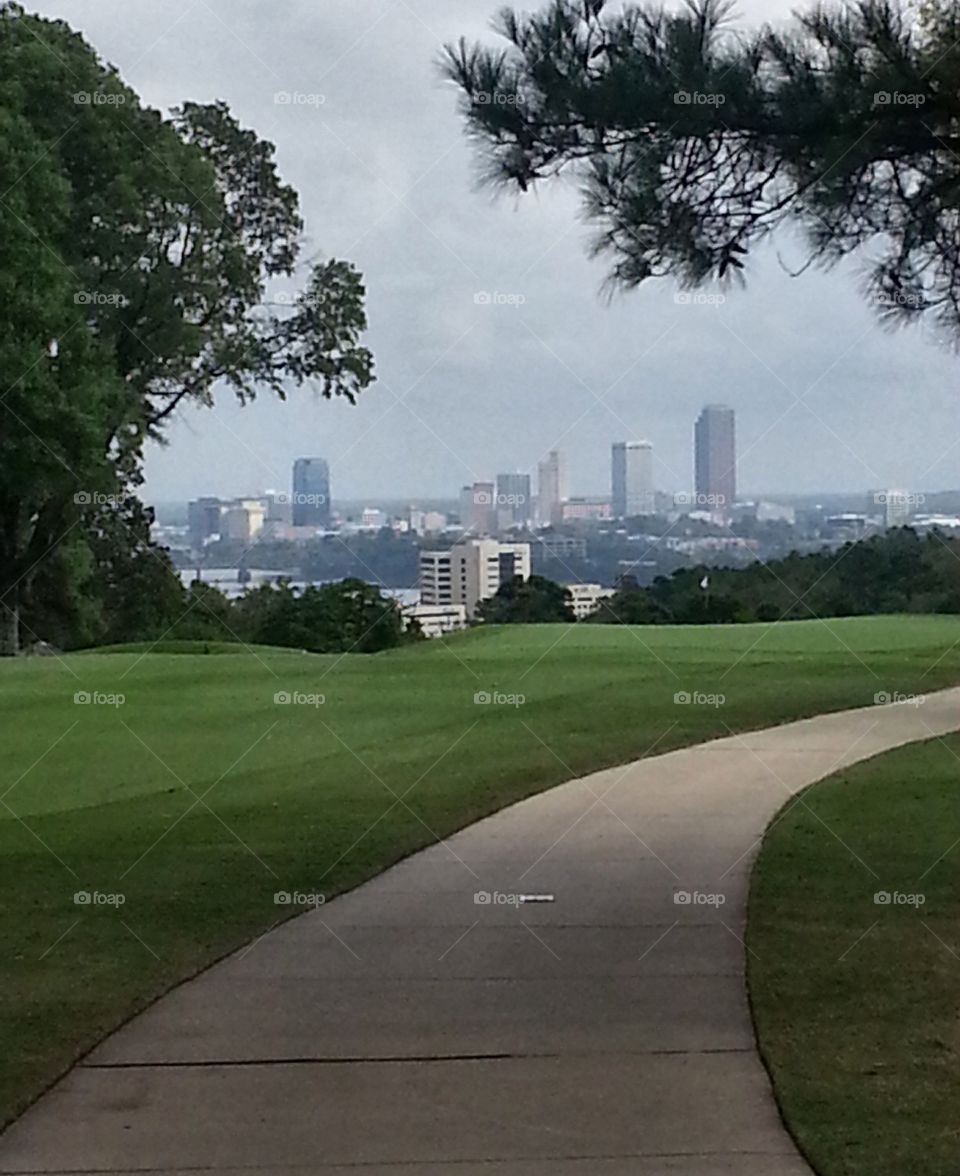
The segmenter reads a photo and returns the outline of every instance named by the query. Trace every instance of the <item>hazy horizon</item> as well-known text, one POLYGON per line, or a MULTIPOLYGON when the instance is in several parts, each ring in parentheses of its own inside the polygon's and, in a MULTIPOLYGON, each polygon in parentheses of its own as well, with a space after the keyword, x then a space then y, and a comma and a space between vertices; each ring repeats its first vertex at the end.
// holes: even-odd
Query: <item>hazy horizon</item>
MULTIPOLYGON (((435 60, 444 40, 484 37, 499 0, 357 0, 347 9, 327 9, 299 0, 266 9, 252 0, 215 0, 158 7, 136 0, 44 0, 29 7, 69 21, 155 107, 225 98, 242 122, 276 143, 280 172, 300 191, 308 241, 305 253, 352 259, 364 273, 379 380, 357 406, 319 401, 304 388, 283 404, 268 396, 242 410, 223 392, 215 411, 187 409, 168 432, 169 447, 149 449, 144 497, 151 502, 181 501, 209 492, 227 497, 287 483, 294 457, 316 454, 328 459, 338 495, 345 499, 395 497, 450 498, 464 484, 516 468, 532 472, 545 452, 559 447, 567 457, 571 495, 606 493, 611 442, 644 437, 654 444, 657 488, 676 490, 692 486, 692 424, 705 402, 723 401, 737 410, 741 486, 746 496, 860 492, 863 488, 960 486, 960 435, 954 357, 920 330, 888 335, 859 295, 860 264, 853 260, 834 272, 787 276, 805 258, 801 245, 785 233, 750 260, 748 288, 727 290, 724 305, 677 305, 675 284, 661 280, 607 302, 601 292, 608 266, 585 255, 591 230, 579 220, 576 190, 551 186, 516 201, 476 189, 477 163, 465 138, 453 88, 441 81, 435 60), (318 96, 312 104, 275 101, 279 93, 318 96)), ((784 18, 793 5, 782 0, 740 4, 746 20, 784 18)))

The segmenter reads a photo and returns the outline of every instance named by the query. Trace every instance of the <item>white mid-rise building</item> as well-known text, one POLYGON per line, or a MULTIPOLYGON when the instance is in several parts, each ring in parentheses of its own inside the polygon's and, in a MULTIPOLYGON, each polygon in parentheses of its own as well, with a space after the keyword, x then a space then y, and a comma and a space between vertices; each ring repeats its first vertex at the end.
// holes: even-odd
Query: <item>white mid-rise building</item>
POLYGON ((461 604, 445 604, 437 605, 420 603, 406 606, 402 610, 405 618, 409 621, 415 621, 420 625, 423 635, 428 638, 434 638, 466 628, 467 624, 466 607, 461 604))
POLYGON ((474 617, 480 602, 494 596, 502 584, 516 577, 529 579, 531 572, 530 545, 501 543, 491 539, 477 539, 458 544, 448 551, 421 551, 419 584, 422 604, 431 606, 464 605, 469 618, 474 617))
POLYGON ((606 588, 598 584, 584 583, 564 585, 571 596, 571 606, 575 617, 578 621, 582 620, 596 612, 603 600, 615 596, 615 590, 606 588))

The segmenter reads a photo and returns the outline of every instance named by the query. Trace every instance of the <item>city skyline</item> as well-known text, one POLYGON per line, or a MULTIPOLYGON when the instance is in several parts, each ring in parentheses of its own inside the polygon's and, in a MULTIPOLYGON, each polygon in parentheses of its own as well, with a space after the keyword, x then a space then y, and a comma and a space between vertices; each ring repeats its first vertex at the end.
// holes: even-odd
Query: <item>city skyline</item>
MULTIPOLYGON (((494 6, 484 0, 419 0, 416 16, 402 5, 386 11, 380 0, 357 0, 346 10, 295 3, 298 37, 258 8, 214 0, 182 14, 172 35, 167 13, 134 0, 38 0, 38 11, 71 21, 157 109, 220 98, 276 144, 279 169, 301 192, 309 250, 353 258, 363 271, 369 298, 369 335, 380 379, 354 406, 326 402, 307 389, 292 389, 286 403, 265 395, 243 409, 222 389, 215 410, 186 409, 171 425, 168 448, 149 447, 144 495, 152 503, 185 500, 213 492, 241 495, 252 485, 280 488, 302 448, 325 453, 345 498, 382 495, 384 468, 404 495, 435 497, 486 476, 486 457, 496 450, 495 470, 533 467, 553 447, 566 449, 572 495, 596 494, 604 487, 611 440, 646 435, 650 418, 657 419, 657 482, 686 487, 689 420, 707 399, 736 404, 742 445, 740 480, 747 494, 841 492, 883 485, 960 486, 960 412, 952 355, 924 330, 885 333, 859 295, 859 260, 792 278, 801 251, 787 230, 750 259, 747 288, 718 290, 712 304, 677 303, 678 288, 668 280, 604 301, 605 264, 587 256, 588 230, 575 224, 576 192, 547 188, 532 201, 496 201, 475 189, 476 170, 451 90, 437 81, 437 46, 460 35, 485 37, 494 6), (278 106, 277 91, 320 91, 323 103, 278 106), (312 46, 324 43, 326 67, 318 71, 312 46)), ((787 18, 790 0, 743 0, 742 21, 787 18)))

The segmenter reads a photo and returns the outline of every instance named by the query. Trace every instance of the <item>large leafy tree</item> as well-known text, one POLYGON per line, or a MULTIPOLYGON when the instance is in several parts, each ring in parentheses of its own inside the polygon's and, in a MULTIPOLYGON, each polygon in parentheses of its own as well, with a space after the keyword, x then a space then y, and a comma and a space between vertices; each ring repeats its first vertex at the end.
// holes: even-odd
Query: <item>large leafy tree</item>
POLYGON ((363 281, 347 262, 331 260, 300 268, 302 229, 297 193, 279 178, 272 145, 240 125, 224 104, 186 104, 167 117, 142 105, 137 95, 66 24, 30 15, 16 4, 0 3, 0 404, 0 653, 17 650, 19 604, 38 568, 73 528, 138 481, 144 443, 163 436, 164 426, 184 403, 211 405, 218 384, 246 402, 263 389, 283 397, 290 385, 309 384, 324 396, 354 398, 373 381, 373 360, 360 338, 366 327, 363 281), (282 302, 269 296, 273 284, 300 282, 303 292, 282 302))
POLYGON ((371 653, 397 646, 418 634, 405 632, 403 614, 395 601, 382 595, 378 587, 356 579, 346 579, 341 582, 295 589, 288 583, 265 585, 247 593, 234 604, 231 620, 235 632, 254 644, 285 646, 317 652, 371 653))
POLYGON ((478 141, 489 179, 523 189, 567 173, 582 184, 587 215, 599 226, 595 249, 612 257, 612 282, 630 288, 653 276, 671 275, 688 285, 743 276, 750 249, 788 219, 807 231, 810 263, 830 264, 868 243, 872 248, 867 294, 885 317, 902 322, 930 313, 952 339, 960 339, 960 6, 928 1, 920 11, 896 0, 861 0, 841 8, 813 7, 785 30, 738 34, 729 25, 731 5, 724 0, 688 0, 683 10, 608 5, 605 0, 552 0, 540 13, 523 17, 506 8, 495 22, 506 48, 460 44, 446 47, 444 70, 460 89, 469 133, 478 141))
POLYGON ((576 619, 573 611, 571 594, 567 588, 539 575, 533 575, 526 579, 518 576, 504 582, 493 597, 481 602, 477 610, 478 619, 483 623, 494 624, 539 624, 572 622, 576 619))

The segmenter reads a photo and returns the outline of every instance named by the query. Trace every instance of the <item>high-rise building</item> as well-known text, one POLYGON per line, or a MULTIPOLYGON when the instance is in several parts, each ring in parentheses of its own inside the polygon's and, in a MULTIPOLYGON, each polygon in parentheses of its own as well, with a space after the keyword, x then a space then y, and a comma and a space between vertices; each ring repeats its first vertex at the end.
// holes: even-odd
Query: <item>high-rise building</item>
POLYGON ((323 458, 299 458, 293 466, 292 520, 294 527, 329 527, 331 519, 330 476, 328 464, 323 458))
POLYGON ((422 604, 434 606, 457 604, 465 605, 467 617, 473 617, 480 602, 493 596, 502 584, 518 576, 528 580, 531 572, 530 544, 504 544, 492 539, 469 539, 446 551, 421 551, 419 561, 419 585, 422 604))
POLYGON ((497 476, 496 487, 496 507, 498 524, 502 530, 514 526, 525 526, 530 523, 531 511, 531 479, 529 474, 517 473, 506 473, 497 476))
POLYGON ((566 495, 565 467, 562 454, 554 449, 538 466, 538 520, 541 525, 558 525, 562 520, 562 505, 566 495))
POLYGON ((465 532, 472 536, 479 537, 492 534, 496 529, 495 488, 493 482, 476 482, 462 488, 460 496, 460 514, 461 524, 465 532))
POLYGON ((917 497, 906 490, 892 489, 876 495, 874 499, 884 507, 884 518, 885 526, 889 529, 908 525, 913 512, 912 506, 917 497))
POLYGON ((220 534, 223 505, 219 498, 211 497, 203 497, 188 504, 188 522, 191 544, 194 549, 200 550, 208 539, 220 534))
POLYGON ((695 472, 697 505, 699 509, 711 511, 721 515, 729 515, 736 501, 736 447, 735 414, 733 409, 722 405, 707 405, 695 425, 695 472))
POLYGON ((266 501, 259 499, 238 499, 226 505, 222 514, 222 533, 227 538, 241 541, 248 544, 256 540, 263 530, 267 512, 266 501))
POLYGON ((612 512, 615 517, 628 518, 644 515, 652 515, 655 511, 655 498, 653 480, 653 446, 647 441, 615 443, 612 448, 612 512))

